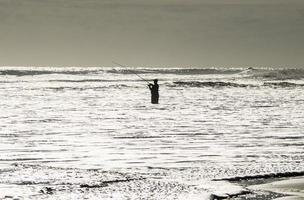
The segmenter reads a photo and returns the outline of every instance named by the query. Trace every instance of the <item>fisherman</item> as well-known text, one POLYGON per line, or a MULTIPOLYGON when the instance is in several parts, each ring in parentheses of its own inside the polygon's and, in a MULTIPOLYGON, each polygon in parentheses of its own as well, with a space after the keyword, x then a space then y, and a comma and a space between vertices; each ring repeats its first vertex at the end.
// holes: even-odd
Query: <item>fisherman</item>
POLYGON ((154 84, 148 84, 148 86, 151 92, 151 103, 154 104, 158 104, 159 98, 159 90, 158 79, 154 79, 153 82, 154 80, 154 84))

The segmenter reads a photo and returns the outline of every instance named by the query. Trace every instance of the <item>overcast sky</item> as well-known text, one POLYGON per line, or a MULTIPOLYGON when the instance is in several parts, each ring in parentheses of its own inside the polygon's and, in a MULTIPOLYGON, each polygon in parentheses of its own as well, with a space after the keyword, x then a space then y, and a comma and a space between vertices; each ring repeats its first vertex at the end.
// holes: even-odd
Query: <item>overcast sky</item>
POLYGON ((131 66, 181 67, 245 67, 249 66, 258 67, 304 67, 304 0, 299 0, 0 0, 0 65, 23 66, 113 66, 112 60, 131 66))

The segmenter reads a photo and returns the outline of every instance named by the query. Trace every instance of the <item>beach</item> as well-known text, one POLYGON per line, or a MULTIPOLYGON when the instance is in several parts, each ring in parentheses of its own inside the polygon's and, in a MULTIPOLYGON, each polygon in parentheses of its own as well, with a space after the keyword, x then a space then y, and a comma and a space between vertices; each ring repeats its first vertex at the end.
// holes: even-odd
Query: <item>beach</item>
POLYGON ((285 195, 284 197, 276 198, 276 200, 300 200, 304 199, 304 177, 296 177, 298 178, 293 178, 285 179, 287 178, 278 181, 274 181, 269 183, 252 186, 248 187, 251 189, 255 191, 268 191, 277 193, 285 195))

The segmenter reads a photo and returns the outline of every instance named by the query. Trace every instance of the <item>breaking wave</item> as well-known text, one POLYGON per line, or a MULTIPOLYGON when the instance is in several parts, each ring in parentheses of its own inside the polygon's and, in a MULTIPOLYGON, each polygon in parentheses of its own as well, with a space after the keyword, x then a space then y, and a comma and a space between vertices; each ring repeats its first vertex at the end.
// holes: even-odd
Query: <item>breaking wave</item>
POLYGON ((175 87, 199 87, 214 87, 218 88, 223 87, 239 87, 243 88, 250 87, 261 87, 261 86, 278 88, 291 87, 303 87, 304 85, 304 84, 300 84, 288 82, 265 82, 261 85, 248 84, 236 83, 232 82, 216 81, 177 81, 172 83, 174 84, 168 86, 175 87))
POLYGON ((304 69, 276 69, 246 68, 248 69, 242 68, 131 68, 133 67, 121 69, 98 67, 82 67, 76 68, 68 67, 62 68, 44 67, 2 67, 0 70, 0 75, 25 76, 45 75, 50 74, 68 74, 72 75, 93 74, 107 73, 112 74, 163 74, 186 75, 213 75, 211 74, 220 75, 236 75, 236 77, 247 78, 257 78, 275 80, 300 79, 304 79, 304 69))
POLYGON ((239 74, 252 78, 257 78, 268 79, 277 80, 296 79, 303 79, 304 77, 304 69, 255 69, 252 68, 245 70, 239 74))
POLYGON ((97 70, 81 70, 63 69, 60 70, 56 69, 52 69, 48 68, 44 69, 36 69, 34 68, 26 69, 22 68, 24 69, 0 69, 0 75, 13 76, 34 76, 39 75, 58 74, 64 74, 77 75, 95 73, 99 71, 97 70))
POLYGON ((182 82, 184 81, 180 81, 176 82, 172 82, 177 86, 181 86, 196 87, 255 87, 254 85, 246 84, 241 84, 230 82, 223 82, 219 81, 215 82, 208 81, 204 82, 196 81, 182 82))
POLYGON ((135 73, 140 74, 166 74, 185 75, 196 75, 198 74, 202 75, 207 74, 205 75, 212 74, 235 74, 239 73, 243 71, 243 69, 232 69, 226 68, 228 69, 222 68, 223 69, 217 68, 168 68, 164 69, 160 68, 156 68, 148 69, 145 68, 141 69, 135 68, 137 69, 122 69, 118 70, 114 69, 106 71, 109 73, 126 74, 131 74, 135 73))
POLYGON ((178 68, 160 69, 162 68, 154 69, 156 68, 148 69, 141 69, 135 68, 137 69, 128 69, 114 70, 116 69, 107 70, 108 73, 127 74, 137 73, 138 74, 164 74, 187 75, 213 75, 211 74, 220 75, 236 75, 237 77, 256 78, 268 79, 275 80, 298 79, 304 79, 304 69, 261 69, 249 68, 245 69, 239 68, 178 68))

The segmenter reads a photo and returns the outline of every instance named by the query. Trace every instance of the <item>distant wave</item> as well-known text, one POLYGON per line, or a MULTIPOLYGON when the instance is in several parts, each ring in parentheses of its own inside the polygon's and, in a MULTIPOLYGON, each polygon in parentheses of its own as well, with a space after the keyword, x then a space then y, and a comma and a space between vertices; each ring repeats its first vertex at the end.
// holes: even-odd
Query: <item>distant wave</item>
POLYGON ((288 82, 264 82, 263 85, 244 84, 231 82, 217 81, 177 81, 172 83, 174 84, 172 85, 168 85, 172 87, 178 86, 187 87, 259 87, 263 86, 268 87, 303 87, 304 85, 304 84, 299 84, 288 82))
POLYGON ((226 68, 228 69, 222 68, 223 69, 209 68, 153 68, 147 69, 149 68, 144 68, 140 69, 137 68, 133 69, 123 69, 117 70, 113 69, 111 70, 107 70, 108 73, 128 74, 136 73, 139 74, 147 74, 151 73, 164 74, 168 74, 187 75, 191 75, 200 74, 202 75, 207 74, 205 75, 212 74, 234 74, 239 73, 243 71, 242 69, 232 69, 226 68))
POLYGON ((229 75, 235 75, 240 78, 257 78, 275 80, 300 79, 304 79, 304 69, 273 69, 249 68, 245 69, 239 68, 131 68, 121 69, 97 67, 91 68, 54 68, 48 67, 44 68, 40 67, 34 68, 36 67, 2 67, 0 70, 0 75, 25 76, 29 76, 51 74, 69 74, 73 75, 84 74, 97 74, 101 73, 118 74, 131 74, 135 73, 140 74, 164 74, 187 75, 210 75, 214 74, 229 75))
POLYGON ((238 83, 229 82, 219 81, 176 81, 172 83, 174 84, 169 86, 174 87, 174 86, 193 87, 258 87, 262 86, 273 87, 304 87, 304 84, 299 84, 287 82, 264 82, 263 85, 244 84, 238 83))
POLYGON ((113 82, 136 82, 139 80, 129 79, 79 79, 75 80, 74 78, 74 80, 68 79, 55 79, 53 80, 48 80, 48 82, 68 82, 75 83, 92 82, 108 82, 106 83, 113 82))
POLYGON ((234 74, 239 73, 243 71, 242 69, 234 69, 224 68, 220 69, 214 68, 132 68, 120 69, 99 67, 89 68, 75 68, 67 67, 63 68, 41 67, 2 67, 0 70, 0 75, 26 76, 40 75, 49 74, 69 74, 74 75, 81 74, 98 73, 102 72, 106 73, 121 74, 131 74, 135 73, 140 74, 175 74, 180 75, 211 74, 234 74))
POLYGON ((72 70, 49 70, 49 68, 46 70, 34 70, 30 69, 28 70, 10 69, 5 69, 7 70, 0 69, 0 75, 4 75, 21 76, 32 76, 39 75, 56 74, 67 74, 76 75, 83 74, 87 74, 95 72, 95 69, 94 71, 90 70, 76 70, 78 71, 72 70))
MULTIPOLYGON (((114 89, 131 88, 137 88, 139 87, 129 86, 124 84, 120 84, 118 85, 111 85, 105 86, 91 87, 93 86, 89 87, 80 87, 82 86, 76 87, 69 87, 67 86, 63 87, 65 86, 59 87, 47 87, 43 89, 47 90, 54 90, 58 91, 67 90, 77 90, 81 91, 90 90, 105 90, 110 88, 114 89)), ((36 90, 41 90, 40 89, 40 88, 38 89, 36 90)), ((34 89, 31 90, 35 90, 37 89, 34 89)))
POLYGON ((58 80, 49 80, 49 82, 70 82, 75 83, 90 82, 116 82, 119 80, 114 80, 98 79, 87 79, 75 80, 62 79, 58 80))
POLYGON ((246 84, 241 84, 230 82, 224 82, 218 81, 214 82, 208 81, 204 82, 196 81, 182 82, 184 81, 176 81, 178 82, 173 82, 175 85, 180 86, 197 87, 255 87, 254 85, 246 84))
POLYGON ((250 78, 259 78, 277 80, 296 79, 303 79, 304 77, 304 69, 255 69, 251 68, 238 73, 241 75, 246 76, 250 78))
POLYGON ((241 77, 254 78, 259 78, 277 80, 296 79, 300 79, 304 78, 304 69, 260 69, 250 68, 245 69, 237 68, 183 68, 155 69, 156 68, 148 69, 126 69, 116 70, 112 69, 107 71, 108 73, 129 74, 133 73, 142 74, 150 74, 154 73, 161 74, 166 74, 189 75, 209 75, 213 74, 232 75, 237 75, 241 77))

